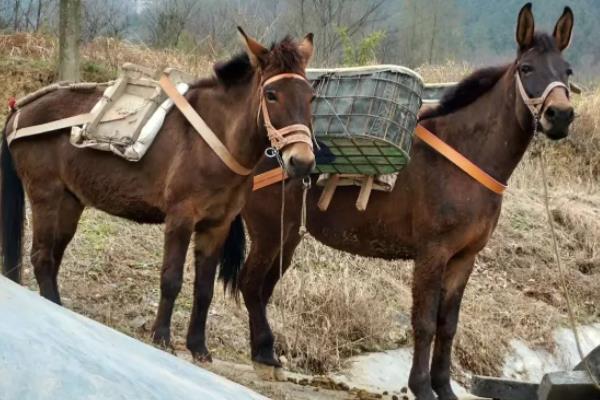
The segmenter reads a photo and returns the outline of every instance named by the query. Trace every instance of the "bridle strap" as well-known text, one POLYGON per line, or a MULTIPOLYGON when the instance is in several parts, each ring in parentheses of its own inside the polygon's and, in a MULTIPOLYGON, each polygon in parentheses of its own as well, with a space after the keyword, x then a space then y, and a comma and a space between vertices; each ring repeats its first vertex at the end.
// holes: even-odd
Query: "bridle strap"
POLYGON ((310 128, 303 124, 296 124, 290 125, 277 129, 272 125, 266 101, 263 94, 263 91, 267 85, 282 79, 296 79, 301 80, 310 85, 306 77, 295 73, 283 73, 270 77, 261 84, 260 103, 259 113, 262 112, 264 125, 267 131, 267 134, 273 148, 280 150, 289 145, 295 143, 304 143, 308 145, 312 151, 313 147, 312 133, 310 128))
POLYGON ((535 119, 539 119, 543 107, 545 103, 547 98, 554 89, 558 87, 563 87, 566 91, 568 96, 570 95, 570 91, 567 85, 562 82, 558 81, 553 81, 546 87, 541 96, 533 98, 528 95, 521 80, 520 75, 517 70, 515 76, 516 84, 519 92, 524 103, 530 111, 535 119))
POLYGON ((273 76, 262 83, 262 85, 263 89, 267 85, 282 79, 298 79, 304 81, 308 84, 310 85, 310 84, 305 76, 299 74, 293 73, 282 73, 273 76))

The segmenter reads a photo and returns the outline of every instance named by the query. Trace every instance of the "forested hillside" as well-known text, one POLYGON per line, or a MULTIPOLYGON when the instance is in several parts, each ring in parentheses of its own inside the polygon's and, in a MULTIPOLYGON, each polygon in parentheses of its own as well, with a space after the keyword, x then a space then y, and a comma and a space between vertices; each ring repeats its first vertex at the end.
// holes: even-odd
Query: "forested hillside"
MULTIPOLYGON (((315 62, 320 65, 348 65, 381 62, 401 64, 414 67, 424 64, 440 64, 450 59, 464 61, 477 65, 495 63, 508 58, 514 53, 514 36, 515 16, 525 0, 280 0, 82 0, 84 11, 83 39, 88 42, 98 36, 116 37, 157 47, 177 48, 205 54, 211 58, 221 57, 238 49, 235 25, 242 25, 260 39, 271 40, 286 34, 298 35, 311 31, 315 33, 317 53, 315 62)), ((534 7, 537 26, 550 31, 565 5, 571 6, 575 14, 575 35, 568 57, 574 65, 579 80, 586 81, 600 71, 600 3, 596 0, 534 0, 534 7)), ((55 32, 58 0, 0 0, 0 32, 27 31, 55 32)))

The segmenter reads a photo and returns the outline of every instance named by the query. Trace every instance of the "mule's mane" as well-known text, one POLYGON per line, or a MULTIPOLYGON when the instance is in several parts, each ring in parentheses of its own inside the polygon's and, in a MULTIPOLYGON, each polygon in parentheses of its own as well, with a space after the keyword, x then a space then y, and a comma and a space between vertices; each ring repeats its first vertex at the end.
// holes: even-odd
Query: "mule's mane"
POLYGON ((442 116, 452 113, 471 104, 484 94, 491 90, 506 72, 510 68, 511 64, 484 68, 475 71, 462 80, 457 85, 446 90, 442 98, 437 106, 423 111, 419 118, 421 120, 442 116))
MULTIPOLYGON (((213 68, 215 76, 199 80, 191 85, 190 88, 195 88, 211 86, 221 84, 227 87, 239 84, 246 83, 254 75, 255 69, 251 62, 249 57, 245 51, 234 56, 226 62, 216 62, 213 68)), ((291 37, 287 36, 282 40, 272 44, 266 62, 266 69, 281 72, 288 72, 303 73, 303 60, 296 42, 291 37)))
MULTIPOLYGON (((512 65, 512 63, 500 66, 484 68, 475 71, 462 80, 455 86, 447 90, 437 106, 423 111, 419 118, 421 120, 433 118, 446 115, 454 112, 471 104, 484 94, 493 88, 495 85, 512 65)), ((554 37, 546 32, 536 32, 531 46, 519 54, 519 56, 524 52, 534 50, 540 53, 559 51, 554 37)))

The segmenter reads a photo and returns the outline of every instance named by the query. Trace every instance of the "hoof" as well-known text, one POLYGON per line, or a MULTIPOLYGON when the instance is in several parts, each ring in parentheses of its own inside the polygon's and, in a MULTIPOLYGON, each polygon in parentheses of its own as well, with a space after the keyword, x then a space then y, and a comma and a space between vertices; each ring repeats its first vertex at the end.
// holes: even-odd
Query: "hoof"
POLYGON ((213 362, 212 356, 211 356, 210 352, 205 352, 201 353, 192 353, 193 359, 197 362, 201 364, 209 364, 213 362))
POLYGON ((170 349, 171 347, 170 336, 170 330, 167 328, 158 328, 153 331, 152 336, 153 343, 158 346, 164 349, 170 349))
POLYGON ((280 367, 276 367, 255 362, 254 361, 253 365, 255 372, 259 379, 266 381, 278 381, 280 382, 288 380, 284 370, 280 367))
POLYGON ((437 383, 433 382, 433 389, 436 393, 438 397, 439 400, 458 400, 458 398, 454 393, 452 389, 448 379, 447 380, 446 378, 445 383, 439 384, 435 384, 437 383))

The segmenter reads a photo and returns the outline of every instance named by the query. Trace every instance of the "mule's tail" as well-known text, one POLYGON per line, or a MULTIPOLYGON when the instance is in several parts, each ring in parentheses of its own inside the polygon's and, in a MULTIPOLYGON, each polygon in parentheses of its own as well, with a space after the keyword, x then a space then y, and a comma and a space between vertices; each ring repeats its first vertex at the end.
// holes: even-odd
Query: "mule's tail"
POLYGON ((22 183, 16 172, 13 159, 10 153, 6 137, 6 127, 1 139, 0 158, 0 230, 3 264, 2 273, 15 282, 20 283, 21 275, 21 262, 22 244, 25 203, 24 192, 22 183))
POLYGON ((234 220, 231 225, 229 233, 224 245, 220 264, 219 279, 223 281, 225 289, 229 289, 234 296, 238 291, 238 276, 245 260, 246 250, 246 239, 242 217, 239 214, 234 220))

